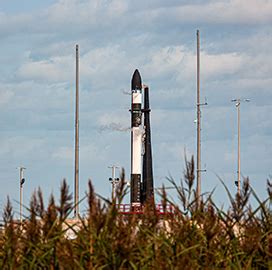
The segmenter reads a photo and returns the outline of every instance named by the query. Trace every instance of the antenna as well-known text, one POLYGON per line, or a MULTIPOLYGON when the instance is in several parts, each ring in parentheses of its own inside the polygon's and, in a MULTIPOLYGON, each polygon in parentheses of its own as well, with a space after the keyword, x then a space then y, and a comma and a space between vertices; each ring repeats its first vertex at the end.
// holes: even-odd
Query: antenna
POLYGON ((76 98, 75 119, 75 163, 74 182, 74 217, 77 218, 79 217, 79 45, 76 45, 76 98))

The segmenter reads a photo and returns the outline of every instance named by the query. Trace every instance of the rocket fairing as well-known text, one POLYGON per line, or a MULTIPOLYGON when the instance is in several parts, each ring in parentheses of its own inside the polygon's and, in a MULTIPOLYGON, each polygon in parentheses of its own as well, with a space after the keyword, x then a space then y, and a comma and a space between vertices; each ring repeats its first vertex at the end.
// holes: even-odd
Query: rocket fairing
POLYGON ((142 83, 140 74, 138 70, 136 69, 132 77, 131 86, 132 95, 131 96, 131 204, 136 205, 141 203, 141 173, 142 167, 141 169, 142 139, 142 131, 141 127, 142 121, 142 83))
POLYGON ((142 83, 140 74, 138 70, 137 68, 134 72, 133 77, 132 75, 131 88, 132 92, 134 90, 142 90, 142 83))

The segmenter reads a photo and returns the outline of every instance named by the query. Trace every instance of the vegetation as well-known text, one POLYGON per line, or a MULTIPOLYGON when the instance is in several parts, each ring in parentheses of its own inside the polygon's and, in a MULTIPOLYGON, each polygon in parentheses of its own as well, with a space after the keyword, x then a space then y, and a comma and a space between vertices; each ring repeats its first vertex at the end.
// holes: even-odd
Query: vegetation
POLYGON ((227 212, 217 207, 213 201, 212 194, 207 195, 198 200, 194 188, 194 161, 186 161, 186 167, 183 179, 178 186, 172 179, 168 180, 175 186, 180 202, 176 205, 168 199, 164 187, 160 193, 163 206, 172 205, 174 212, 163 215, 158 215, 152 203, 146 205, 142 214, 125 215, 118 212, 118 206, 122 201, 126 192, 123 172, 121 178, 121 183, 118 188, 116 199, 109 201, 96 195, 90 181, 87 197, 88 203, 88 214, 72 224, 68 218, 73 210, 72 199, 65 181, 61 185, 59 203, 51 195, 47 208, 44 205, 42 193, 40 189, 33 194, 28 211, 28 219, 20 226, 15 219, 9 198, 3 213, 4 227, 0 234, 0 269, 272 269, 272 181, 267 181, 268 198, 264 201, 260 200, 250 186, 248 179, 244 179, 241 193, 233 197, 225 186, 230 202, 230 207, 227 212), (249 199, 252 195, 258 201, 259 205, 254 211, 249 204, 249 199), (74 231, 74 238, 67 237, 68 231, 74 231))

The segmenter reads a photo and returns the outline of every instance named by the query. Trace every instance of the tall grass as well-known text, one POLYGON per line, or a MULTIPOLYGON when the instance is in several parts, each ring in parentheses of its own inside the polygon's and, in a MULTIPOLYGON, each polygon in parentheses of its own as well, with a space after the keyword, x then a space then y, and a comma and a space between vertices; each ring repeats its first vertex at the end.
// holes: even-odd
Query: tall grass
POLYGON ((87 196, 88 204, 88 211, 87 215, 72 223, 69 218, 73 210, 72 198, 65 180, 60 188, 60 198, 57 203, 52 195, 46 208, 40 188, 32 196, 29 207, 27 220, 20 227, 15 219, 9 198, 3 213, 4 227, 0 234, 0 269, 272 269, 272 182, 267 180, 267 188, 268 198, 262 202, 250 186, 249 180, 245 178, 240 195, 232 196, 225 185, 225 189, 230 201, 230 208, 225 212, 213 202, 212 194, 201 197, 200 204, 195 191, 194 162, 193 158, 186 162, 184 177, 178 185, 171 177, 169 180, 175 188, 180 201, 178 205, 173 203, 168 197, 163 187, 161 194, 161 202, 165 207, 170 204, 176 210, 165 215, 158 215, 154 205, 150 204, 146 205, 142 214, 125 215, 118 212, 118 204, 121 204, 126 193, 124 172, 122 172, 121 179, 116 198, 111 202, 96 195, 91 182, 89 184, 87 196), (249 203, 251 197, 258 201, 258 207, 253 210, 249 203), (73 239, 67 237, 68 231, 74 233, 73 239))

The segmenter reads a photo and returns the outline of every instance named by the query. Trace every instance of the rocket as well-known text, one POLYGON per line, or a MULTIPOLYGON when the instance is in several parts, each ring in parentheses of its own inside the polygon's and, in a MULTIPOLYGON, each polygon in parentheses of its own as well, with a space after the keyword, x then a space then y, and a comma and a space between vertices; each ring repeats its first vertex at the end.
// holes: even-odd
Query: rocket
POLYGON ((142 167, 141 169, 142 149, 142 130, 141 126, 142 122, 142 83, 140 74, 138 70, 136 69, 132 77, 131 84, 131 144, 131 202, 132 206, 136 205, 140 205, 141 201, 141 173, 142 167))
POLYGON ((152 155, 151 142, 150 117, 149 98, 149 88, 144 85, 144 108, 142 108, 142 80, 139 71, 136 69, 132 77, 131 84, 131 147, 131 206, 138 206, 147 202, 154 202, 153 183, 152 155), (142 126, 142 112, 144 115, 144 122, 142 126))

